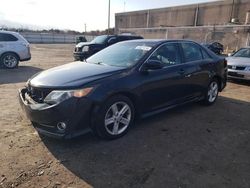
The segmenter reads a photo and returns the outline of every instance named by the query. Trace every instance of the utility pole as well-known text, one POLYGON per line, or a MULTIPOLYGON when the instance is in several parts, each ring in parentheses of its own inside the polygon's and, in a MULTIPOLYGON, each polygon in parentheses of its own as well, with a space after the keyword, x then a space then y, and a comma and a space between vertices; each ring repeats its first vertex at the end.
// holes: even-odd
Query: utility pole
POLYGON ((124 1, 124 13, 126 9, 125 10, 126 5, 126 1, 124 1))
POLYGON ((231 24, 232 19, 234 15, 233 16, 234 12, 234 3, 235 5, 234 0, 232 1, 232 5, 230 15, 230 21, 229 21, 231 24))
POLYGON ((87 31, 87 26, 85 22, 84 26, 85 28, 85 35, 87 31))
POLYGON ((108 34, 109 36, 110 24, 110 0, 109 0, 108 9, 108 34))

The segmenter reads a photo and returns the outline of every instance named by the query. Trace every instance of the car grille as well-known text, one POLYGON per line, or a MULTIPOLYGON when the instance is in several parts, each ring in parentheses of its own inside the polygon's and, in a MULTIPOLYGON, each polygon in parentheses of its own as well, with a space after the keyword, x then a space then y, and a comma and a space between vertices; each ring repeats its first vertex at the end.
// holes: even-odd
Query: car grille
POLYGON ((246 67, 242 66, 236 66, 228 65, 229 70, 230 69, 237 70, 245 70, 246 67))
POLYGON ((51 89, 41 88, 37 88, 30 86, 27 87, 28 91, 27 93, 35 102, 39 103, 43 103, 45 98, 46 98, 46 96, 53 90, 51 89))
POLYGON ((228 75, 231 76, 235 77, 244 78, 244 75, 239 74, 236 72, 228 72, 228 75))

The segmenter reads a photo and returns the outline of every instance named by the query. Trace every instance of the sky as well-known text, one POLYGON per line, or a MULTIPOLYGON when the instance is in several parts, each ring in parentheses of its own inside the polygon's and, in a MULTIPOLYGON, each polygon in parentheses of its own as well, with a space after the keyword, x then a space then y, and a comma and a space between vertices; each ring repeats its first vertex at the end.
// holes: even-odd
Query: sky
MULTIPOLYGON (((83 32, 86 24, 87 31, 96 30, 105 30, 108 26, 108 0, 0 0, 0 27, 4 25, 16 26, 37 29, 48 29, 52 28, 57 29, 69 29, 83 32)), ((114 21, 115 13, 147 9, 157 8, 181 5, 215 1, 213 0, 189 0, 187 3, 187 0, 110 0, 111 6, 111 28, 115 25, 114 21)))

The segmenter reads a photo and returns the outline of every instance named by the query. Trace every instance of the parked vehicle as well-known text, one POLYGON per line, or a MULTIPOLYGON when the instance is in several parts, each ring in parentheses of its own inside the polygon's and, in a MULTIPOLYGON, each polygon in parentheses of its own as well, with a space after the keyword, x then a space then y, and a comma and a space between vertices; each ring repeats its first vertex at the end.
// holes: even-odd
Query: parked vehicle
POLYGON ((247 48, 242 48, 240 49, 229 57, 226 58, 228 62, 228 77, 233 79, 250 80, 250 47, 245 47, 247 48))
POLYGON ((79 44, 81 42, 87 42, 86 38, 84 37, 86 36, 77 36, 76 39, 76 44, 79 44))
POLYGON ((82 42, 77 44, 75 48, 74 54, 74 58, 77 62, 78 60, 82 61, 87 58, 101 50, 105 48, 118 42, 129 40, 142 39, 144 39, 140 36, 126 35, 102 35, 97 37, 90 42, 82 42))
POLYGON ((215 53, 219 55, 221 55, 223 53, 224 49, 224 48, 222 44, 217 42, 212 42, 214 43, 207 43, 203 44, 203 45, 215 53))
POLYGON ((126 133, 134 122, 135 117, 145 117, 189 102, 202 101, 209 106, 216 101, 219 92, 226 86, 227 74, 227 67, 225 59, 216 55, 195 42, 183 40, 134 40, 115 44, 97 53, 86 60, 86 62, 75 62, 46 70, 34 76, 27 81, 27 86, 19 91, 19 95, 20 103, 29 118, 38 132, 50 136, 62 138, 70 138, 85 133, 91 129, 94 133, 103 138, 112 139, 118 138, 126 133))
POLYGON ((10 69, 18 67, 19 61, 26 61, 31 59, 30 49, 29 44, 26 39, 19 34, 15 32, 5 31, 0 31, 0 66, 3 66, 10 69))

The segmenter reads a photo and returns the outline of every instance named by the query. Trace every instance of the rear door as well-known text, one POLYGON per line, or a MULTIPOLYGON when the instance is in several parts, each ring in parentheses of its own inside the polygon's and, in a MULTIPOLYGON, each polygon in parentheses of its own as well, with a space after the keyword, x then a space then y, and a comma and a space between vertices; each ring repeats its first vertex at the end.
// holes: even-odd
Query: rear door
POLYGON ((184 59, 184 67, 183 67, 186 85, 185 84, 185 89, 188 94, 187 97, 189 99, 195 98, 202 95, 205 84, 204 82, 209 78, 207 78, 208 74, 208 67, 207 67, 211 60, 212 59, 205 59, 201 48, 198 44, 191 42, 183 42, 179 45, 181 45, 181 47, 184 59))
POLYGON ((12 51, 16 52, 18 49, 17 50, 19 43, 16 41, 18 41, 18 37, 17 39, 14 35, 7 33, 1 33, 0 36, 0 51, 12 51))

